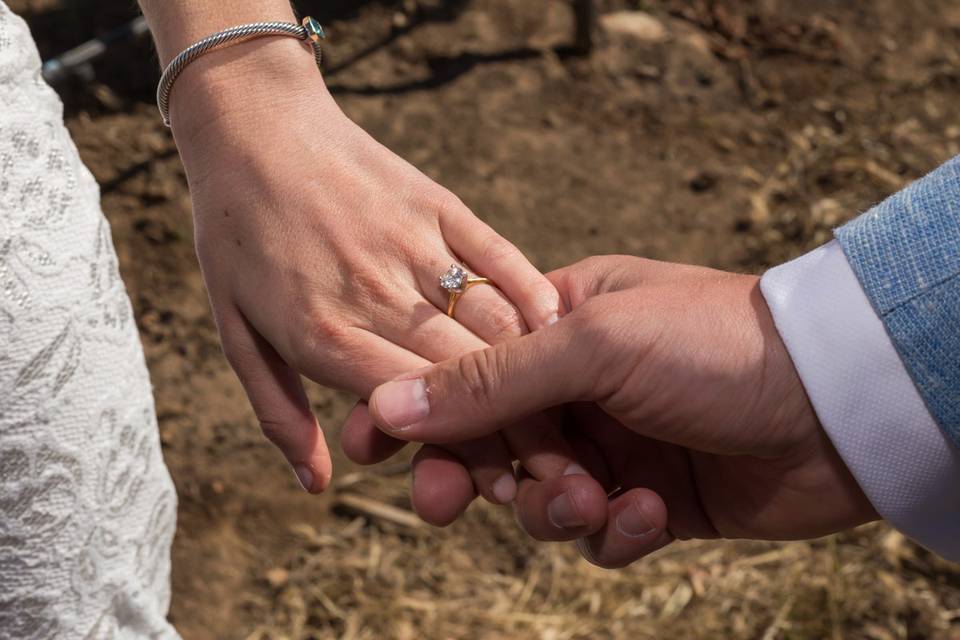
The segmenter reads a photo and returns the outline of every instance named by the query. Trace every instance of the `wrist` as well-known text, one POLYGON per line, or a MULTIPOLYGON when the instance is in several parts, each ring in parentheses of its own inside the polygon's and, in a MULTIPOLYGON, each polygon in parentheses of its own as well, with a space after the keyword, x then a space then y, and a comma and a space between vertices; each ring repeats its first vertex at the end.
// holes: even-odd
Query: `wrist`
POLYGON ((170 100, 171 127, 182 153, 200 141, 204 144, 219 144, 237 141, 237 134, 243 132, 254 133, 258 125, 266 125, 309 103, 313 111, 340 113, 338 108, 326 88, 308 47, 295 39, 283 37, 264 37, 206 53, 188 65, 174 84, 170 100))
POLYGON ((223 29, 247 23, 277 21, 296 22, 295 16, 288 0, 225 0, 209 1, 187 0, 140 0, 140 4, 154 37, 161 66, 165 66, 185 48, 205 37, 223 29))
POLYGON ((835 531, 847 529, 877 519, 878 515, 846 465, 832 444, 813 406, 790 354, 776 327, 772 313, 763 296, 755 294, 755 307, 761 320, 766 352, 760 384, 762 398, 755 405, 763 408, 752 420, 775 434, 781 445, 769 451, 786 468, 805 469, 806 487, 815 486, 820 490, 829 491, 829 497, 821 498, 819 515, 826 524, 824 530, 835 531))
POLYGON ((774 440, 786 449, 819 436, 823 429, 803 386, 789 353, 777 329, 771 312, 760 290, 760 278, 750 276, 750 300, 757 319, 758 335, 763 344, 763 355, 759 381, 756 386, 759 396, 753 405, 760 410, 752 419, 753 424, 768 425, 770 433, 776 435, 774 440))

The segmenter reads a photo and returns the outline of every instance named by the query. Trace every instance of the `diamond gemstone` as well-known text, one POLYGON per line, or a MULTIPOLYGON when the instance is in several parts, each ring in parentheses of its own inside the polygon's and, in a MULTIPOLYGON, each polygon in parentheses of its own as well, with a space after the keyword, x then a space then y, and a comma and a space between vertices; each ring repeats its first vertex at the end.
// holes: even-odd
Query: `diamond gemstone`
POLYGON ((451 265, 449 270, 440 276, 440 286, 445 290, 451 292, 462 292, 464 286, 468 277, 466 271, 457 265, 451 265))

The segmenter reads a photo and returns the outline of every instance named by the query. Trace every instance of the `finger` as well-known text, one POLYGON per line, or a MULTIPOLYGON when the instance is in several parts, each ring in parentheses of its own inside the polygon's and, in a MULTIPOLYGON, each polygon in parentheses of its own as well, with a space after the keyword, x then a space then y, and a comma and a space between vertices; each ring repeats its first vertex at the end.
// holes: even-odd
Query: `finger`
POLYGON ((479 284, 470 287, 461 295, 454 308, 454 320, 472 332, 487 344, 496 344, 528 333, 528 327, 518 308, 495 285, 479 284))
MULTIPOLYGON (((537 414, 525 419, 522 423, 506 428, 499 437, 486 437, 467 443, 451 443, 447 446, 464 464, 476 484, 478 492, 493 503, 505 504, 511 501, 515 492, 510 461, 515 458, 538 479, 554 478, 567 474, 586 473, 557 425, 544 414, 537 414)), ((348 458, 360 464, 374 464, 386 459, 402 448, 404 442, 392 438, 375 427, 366 403, 359 403, 350 414, 341 431, 342 447, 348 458)))
MULTIPOLYGON (((363 329, 355 328, 340 334, 335 342, 328 347, 317 341, 315 351, 304 351, 290 357, 297 358, 297 368, 309 378, 322 384, 335 385, 363 398, 369 397, 373 389, 385 379, 429 364, 429 360, 392 341, 363 329)), ((381 461, 400 450, 405 442, 392 437, 376 428, 370 420, 367 405, 355 407, 341 430, 341 438, 346 456, 359 464, 369 464, 381 461)), ((462 344, 483 345, 476 337, 424 302, 422 306, 425 322, 442 322, 445 330, 435 329, 432 334, 444 348, 453 349, 462 344)))
POLYGON ((394 343, 364 329, 354 328, 348 330, 334 343, 327 345, 317 343, 307 346, 285 359, 304 375, 317 383, 346 391, 362 398, 368 398, 376 386, 395 371, 405 371, 404 367, 422 367, 430 363, 416 354, 394 343))
POLYGON ((560 298, 555 288, 526 258, 521 251, 478 218, 464 206, 446 209, 440 217, 441 230, 451 249, 479 274, 491 279, 521 311, 528 327, 534 331, 557 321, 560 310, 560 298))
POLYGON ((341 429, 341 447, 345 455, 352 461, 362 465, 370 465, 379 463, 389 458, 401 450, 408 443, 388 436, 372 426, 372 420, 369 414, 367 403, 361 400, 353 407, 341 429))
POLYGON ((661 262, 630 256, 592 256, 572 265, 566 266, 544 275, 561 295, 563 307, 569 311, 577 308, 589 299, 603 294, 641 286, 668 285, 702 274, 702 268, 661 262))
MULTIPOLYGON (((496 504, 508 504, 515 498, 517 489, 512 463, 512 457, 504 443, 498 435, 491 435, 476 441, 450 445, 446 447, 464 467, 473 481, 473 486, 469 500, 473 498, 473 489, 490 502, 496 504)), ((366 402, 357 403, 348 416, 341 433, 341 445, 346 456, 355 462, 366 465, 379 463, 394 454, 407 443, 390 438, 374 427, 369 417, 366 402)), ((458 496, 453 502, 458 503, 469 499, 458 496)), ((418 478, 414 482, 428 481, 418 478)), ((435 481, 446 481, 444 477, 435 481)), ((434 476, 427 476, 433 482, 434 476)))
POLYGON ((425 521, 435 526, 444 527, 451 523, 464 512, 475 496, 474 483, 463 465, 453 454, 432 445, 425 445, 415 455, 412 462, 412 476, 411 503, 416 513, 425 521))
MULTIPOLYGON (((562 476, 571 466, 577 473, 584 473, 556 425, 541 415, 524 421, 524 425, 506 430, 503 435, 509 452, 499 440, 482 440, 496 447, 498 458, 516 458, 536 477, 542 479, 562 476)), ((415 301, 409 304, 414 310, 413 317, 404 327, 391 330, 384 336, 429 360, 441 360, 451 356, 484 348, 488 344, 425 301, 418 306, 415 301)), ((511 501, 503 498, 510 490, 510 477, 503 473, 491 479, 489 469, 489 456, 495 455, 493 450, 489 451, 478 442, 472 442, 469 446, 449 448, 462 460, 477 483, 478 491, 487 498, 501 504, 511 501), (491 494, 491 481, 495 483, 499 495, 495 497, 491 494)), ((371 422, 368 429, 358 421, 350 420, 344 445, 347 455, 359 462, 368 463, 395 451, 396 446, 385 446, 374 454, 373 443, 377 442, 376 433, 380 433, 371 422), (377 458, 372 458, 365 454, 373 454, 377 458)), ((473 326, 478 333, 484 333, 482 326, 498 326, 485 333, 491 340, 503 340, 526 331, 523 320, 512 306, 508 305, 512 312, 498 319, 489 315, 482 317, 469 309, 458 317, 474 317, 481 321, 473 326)), ((492 287, 474 287, 466 293, 472 295, 476 291, 486 290, 495 297, 502 295, 492 287)), ((497 469, 512 470, 501 462, 496 465, 497 469)), ((465 294, 463 302, 469 302, 465 294)), ((481 301, 479 294, 474 300, 481 301)))
POLYGON ((611 569, 624 567, 668 544, 673 540, 666 528, 667 518, 667 509, 659 495, 647 489, 633 489, 611 500, 606 525, 599 531, 578 541, 578 547, 585 559, 598 566, 611 569))
MULTIPOLYGON (((289 357, 298 359, 297 368, 307 377, 319 383, 340 388, 366 399, 374 387, 385 379, 411 367, 421 367, 429 362, 417 355, 380 337, 361 329, 355 329, 339 342, 340 348, 329 353, 318 350, 311 352, 305 351, 289 357)), ((406 443, 376 429, 371 422, 366 403, 360 403, 352 410, 342 428, 340 437, 345 456, 360 464, 372 464, 384 460, 402 449, 406 443)))
MULTIPOLYGON (((353 326, 338 309, 330 309, 325 313, 309 313, 303 315, 294 332, 276 324, 277 310, 254 301, 243 308, 251 310, 250 325, 261 328, 263 337, 274 347, 281 358, 294 370, 320 384, 348 392, 366 399, 377 385, 401 372, 426 365, 427 361, 406 349, 362 328, 353 326)), ((384 434, 377 434, 366 428, 365 411, 357 417, 348 421, 341 431, 341 438, 347 442, 347 455, 362 463, 387 456, 401 449, 404 445, 384 434)))
POLYGON ((473 441, 449 445, 445 448, 457 457, 464 465, 471 477, 475 490, 489 502, 502 505, 511 503, 517 495, 517 484, 515 480, 511 456, 499 434, 493 434, 473 441))
MULTIPOLYGON (((425 365, 428 361, 405 349, 364 331, 358 331, 352 339, 352 350, 359 355, 348 360, 354 366, 353 391, 361 395, 367 389, 374 374, 373 367, 365 364, 371 353, 382 356, 376 375, 395 375, 425 365)), ((458 447, 455 452, 477 484, 483 496, 498 503, 509 502, 512 498, 502 502, 496 497, 510 494, 509 481, 504 477, 508 471, 512 473, 511 456, 498 436, 482 439, 492 450, 480 445, 458 447)), ((403 448, 405 442, 391 437, 375 427, 369 415, 368 406, 360 402, 349 415, 341 430, 341 441, 345 456, 360 464, 372 464, 384 460, 403 448)), ((446 326, 442 336, 437 335, 437 344, 462 352, 466 350, 465 343, 476 349, 484 344, 476 337, 425 303, 429 310, 424 311, 427 322, 439 321, 446 326)), ((309 377, 315 365, 308 361, 304 367, 309 377)))
MULTIPOLYGON (((453 455, 448 461, 448 468, 454 461, 462 465, 462 473, 466 473, 472 480, 469 496, 459 494, 450 498, 452 491, 442 494, 454 502, 450 505, 435 505, 434 509, 439 509, 446 513, 461 512, 474 497, 474 489, 487 500, 495 504, 506 504, 512 501, 516 494, 516 483, 513 476, 512 456, 499 435, 494 434, 472 442, 458 443, 447 447, 453 455)), ((392 438, 375 427, 369 415, 367 403, 361 401, 357 403, 348 416, 341 430, 341 446, 346 456, 356 463, 366 465, 378 463, 393 455, 405 446, 406 442, 392 438)), ((414 490, 430 491, 430 487, 417 487, 422 482, 447 482, 447 477, 434 474, 426 474, 414 478, 414 490)))
MULTIPOLYGON (((463 447, 459 457, 453 454, 455 447, 450 447, 451 453, 429 446, 421 448, 414 458, 414 470, 418 464, 423 472, 413 474, 411 495, 416 510, 430 524, 445 526, 461 515, 480 491, 488 500, 497 504, 505 504, 513 500, 517 491, 510 458, 503 445, 496 436, 489 436, 490 442, 479 445, 474 459, 470 459, 469 443, 461 443, 456 447, 463 447)), ((368 465, 382 462, 402 449, 408 443, 388 437, 372 425, 365 402, 359 401, 349 415, 341 431, 341 444, 346 457, 359 464, 368 465)))
MULTIPOLYGON (((460 314, 458 305, 458 320, 450 318, 418 293, 412 292, 406 305, 410 313, 385 314, 375 320, 375 331, 384 338, 423 358, 426 365, 490 346, 486 340, 501 341, 527 333, 517 310, 506 302, 506 308, 487 312, 460 314), (470 328, 463 323, 468 320, 472 321, 470 328)), ((472 287, 467 293, 472 294, 486 288, 488 295, 499 296, 499 292, 488 286, 472 287)))
POLYGON ((226 317, 219 313, 222 341, 225 353, 246 392, 265 436, 280 449, 294 470, 302 486, 311 493, 320 493, 328 486, 332 473, 332 464, 328 448, 315 417, 312 413, 298 374, 284 363, 272 347, 252 329, 240 313, 236 312, 226 317))
MULTIPOLYGON (((348 380, 349 390, 363 397, 374 384, 381 382, 378 376, 392 375, 428 364, 427 360, 404 348, 362 329, 355 329, 348 334, 350 338, 340 337, 341 350, 335 357, 325 354, 301 359, 300 369, 309 377, 322 382, 332 375, 340 380, 348 380), (346 366, 350 367, 351 377, 347 378, 346 366)), ((478 491, 487 499, 500 505, 512 501, 515 488, 512 478, 512 456, 499 437, 483 438, 469 446, 455 447, 454 451, 476 483, 478 491)), ((341 431, 341 440, 344 452, 352 460, 361 464, 369 464, 381 461, 400 450, 404 444, 375 428, 370 420, 367 406, 360 404, 352 411, 341 431)), ((485 343, 456 323, 424 303, 423 320, 414 334, 435 322, 435 327, 429 331, 441 334, 431 343, 458 353, 482 347, 485 343)), ((555 450, 533 451, 537 458, 529 464, 539 477, 547 477, 552 474, 545 469, 548 456, 555 466, 569 467, 573 458, 568 448, 563 447, 559 434, 554 434, 555 450)), ((527 439, 531 447, 546 440, 542 435, 527 439)), ((518 446, 520 460, 526 462, 529 457, 522 446, 518 446)))
MULTIPOLYGON (((589 452, 584 441, 591 443, 604 453, 604 460, 618 482, 620 489, 644 488, 654 492, 666 503, 670 505, 668 527, 674 536, 681 539, 689 538, 704 539, 715 538, 719 535, 713 526, 699 496, 692 454, 685 448, 642 436, 626 428, 600 409, 595 403, 575 405, 572 409, 575 426, 564 433, 578 451, 589 452)), ((587 468, 592 469, 586 457, 587 468)))
MULTIPOLYGON (((620 480, 616 475, 605 452, 592 437, 594 425, 589 422, 580 421, 574 416, 575 424, 564 425, 563 432, 564 441, 577 455, 577 459, 592 477, 598 481, 608 496, 621 488, 620 480)), ((570 415, 576 416, 576 412, 570 415)))
POLYGON ((543 480, 557 478, 566 475, 588 474, 562 432, 560 425, 545 413, 536 413, 502 430, 502 436, 512 454, 534 479, 543 480))
MULTIPOLYGON (((524 421, 524 424, 505 429, 503 435, 510 453, 538 479, 558 477, 567 472, 585 473, 556 425, 544 415, 536 415, 524 421)), ((389 338, 429 360, 441 360, 454 355, 482 349, 488 345, 458 323, 426 303, 415 310, 413 318, 405 334, 388 334, 389 338)), ((488 340, 501 341, 527 332, 523 320, 512 305, 508 305, 511 310, 507 315, 496 317, 497 312, 482 311, 480 307, 463 309, 464 313, 458 313, 458 318, 478 320, 474 325, 476 334, 485 334, 488 340), (483 326, 490 327, 489 331, 484 331, 483 326)), ((489 498, 490 494, 481 488, 489 478, 485 468, 487 461, 476 458, 487 454, 477 443, 467 448, 451 448, 465 463, 474 479, 481 483, 478 488, 481 494, 489 498)), ((363 429, 357 424, 350 424, 351 440, 343 444, 352 449, 361 439, 364 452, 372 452, 371 443, 377 439, 373 432, 380 433, 370 422, 371 429, 363 429)), ((467 296, 485 289, 496 298, 503 295, 491 287, 475 287, 467 291, 461 304, 469 302, 467 296)), ((507 490, 508 478, 499 477, 501 498, 507 490)), ((384 446, 382 455, 390 456, 396 447, 384 446)), ((473 300, 481 305, 483 296, 477 295, 473 300)), ((503 449, 501 442, 496 442, 499 448, 503 449)), ((509 501, 497 500, 502 504, 509 501)))
POLYGON ((591 477, 584 475, 572 475, 546 481, 537 481, 528 476, 520 480, 515 507, 518 521, 524 530, 534 539, 546 541, 557 541, 574 540, 591 534, 601 529, 607 519, 607 496, 601 486, 591 477))
POLYGON ((574 401, 589 401, 602 364, 583 339, 576 335, 576 311, 560 322, 536 333, 415 372, 377 388, 370 397, 370 410, 376 424, 387 433, 401 439, 437 444, 474 439, 550 407, 574 401))
MULTIPOLYGON (((456 284, 466 290, 457 296, 454 311, 455 320, 447 315, 451 295, 450 291, 444 289, 438 279, 441 274, 453 269, 459 269, 460 259, 450 254, 446 247, 437 247, 432 253, 438 257, 422 260, 425 265, 416 270, 418 293, 433 308, 428 310, 412 301, 408 304, 414 310, 413 317, 398 324, 396 315, 386 315, 377 319, 377 324, 392 333, 387 337, 435 362, 465 352, 463 348, 452 350, 448 346, 453 339, 459 340, 466 332, 472 339, 468 343, 494 344, 528 333, 527 325, 521 312, 496 286, 488 284, 470 284, 466 282, 468 274, 462 270, 456 284), (436 314, 444 318, 444 322, 437 320, 436 314)), ((482 347, 473 345, 470 350, 482 347)))

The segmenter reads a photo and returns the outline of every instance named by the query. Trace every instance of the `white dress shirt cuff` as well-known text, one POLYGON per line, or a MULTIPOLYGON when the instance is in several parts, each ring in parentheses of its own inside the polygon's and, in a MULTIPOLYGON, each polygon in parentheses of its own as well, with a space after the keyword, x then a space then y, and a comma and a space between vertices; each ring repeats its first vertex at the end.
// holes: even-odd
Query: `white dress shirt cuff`
POLYGON ((775 322, 824 429, 877 512, 905 535, 948 559, 960 562, 960 452, 953 446, 931 416, 836 240, 802 257, 766 272, 760 285, 775 322))

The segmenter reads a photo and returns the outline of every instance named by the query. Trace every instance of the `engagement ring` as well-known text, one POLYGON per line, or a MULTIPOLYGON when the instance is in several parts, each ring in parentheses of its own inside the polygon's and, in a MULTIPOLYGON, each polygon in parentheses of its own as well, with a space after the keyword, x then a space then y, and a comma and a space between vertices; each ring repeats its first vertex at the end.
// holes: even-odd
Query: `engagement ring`
POLYGON ((453 264, 447 271, 440 276, 439 281, 440 287, 449 293, 447 312, 448 317, 454 318, 455 314, 455 306, 460 297, 471 287, 475 285, 494 285, 490 279, 481 277, 471 277, 467 271, 458 265, 453 264))

